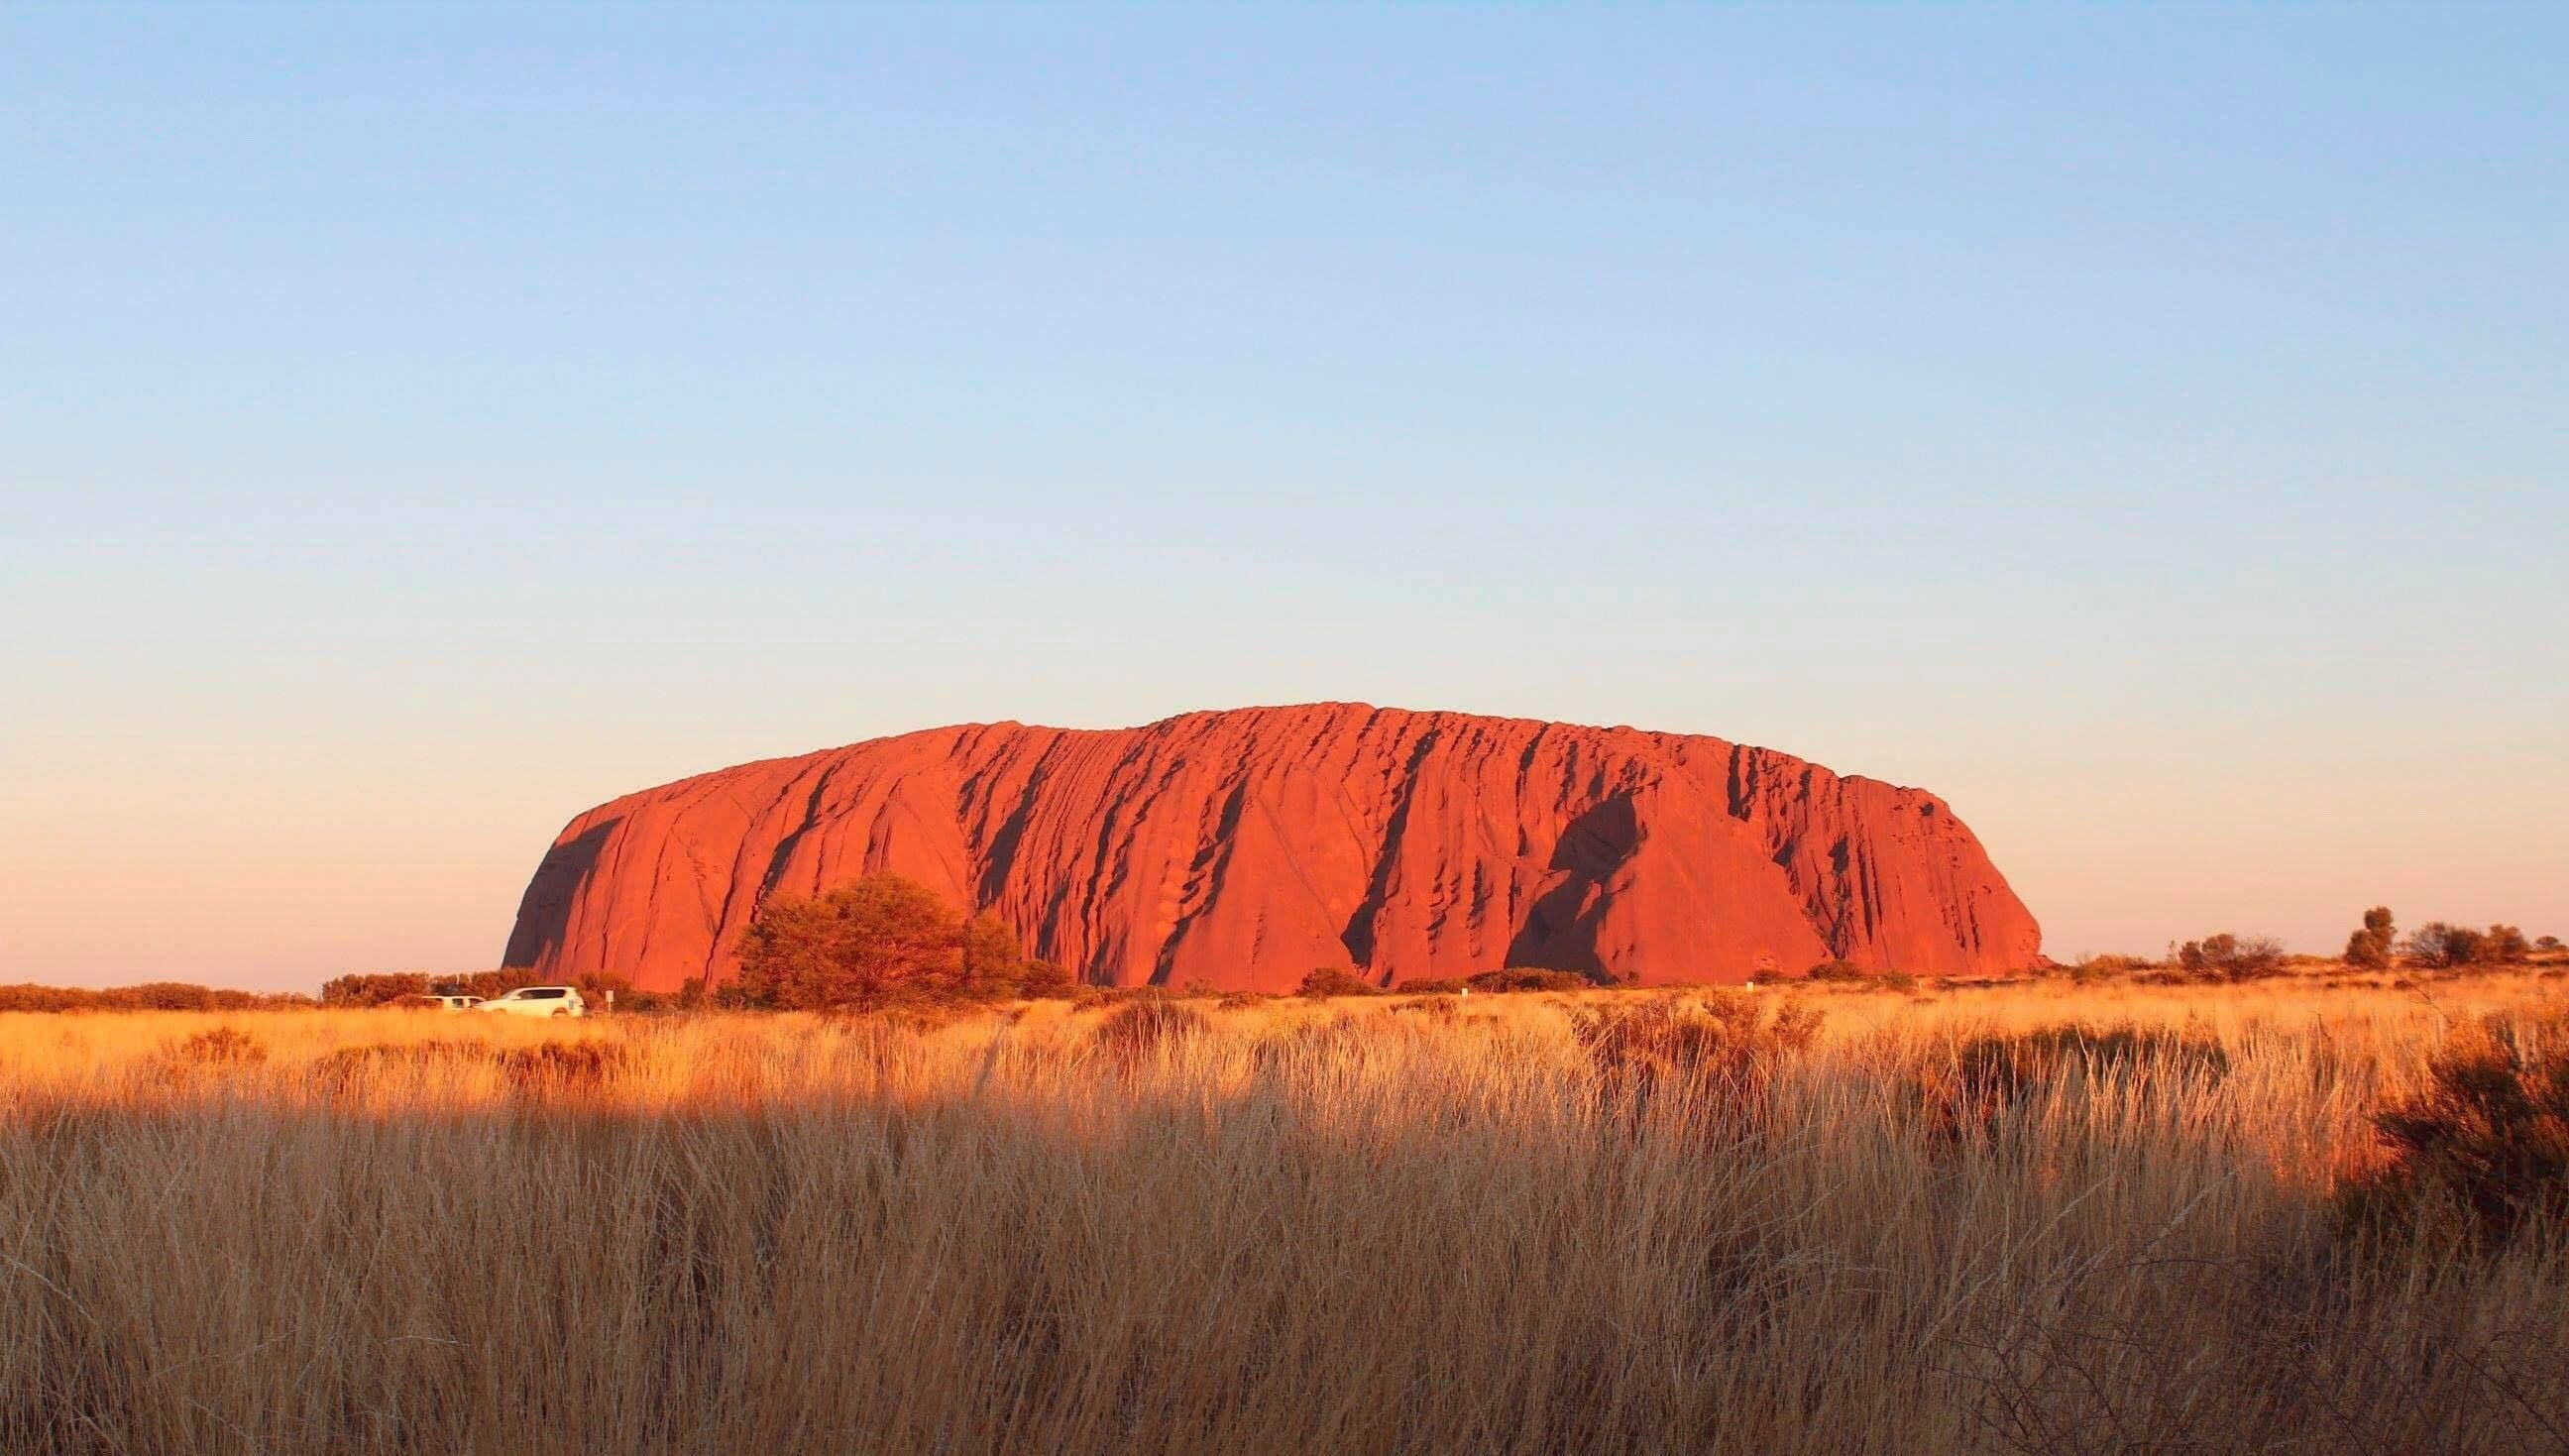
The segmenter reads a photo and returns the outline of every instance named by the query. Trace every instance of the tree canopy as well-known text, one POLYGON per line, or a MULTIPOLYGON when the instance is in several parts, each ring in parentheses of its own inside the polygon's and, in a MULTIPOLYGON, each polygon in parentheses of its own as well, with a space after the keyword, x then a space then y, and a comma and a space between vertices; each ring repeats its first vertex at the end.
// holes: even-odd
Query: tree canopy
POLYGON ((986 911, 968 920, 934 893, 898 875, 876 874, 813 899, 779 898, 767 902, 742 939, 736 998, 745 1005, 783 1009, 866 1010, 897 1004, 1063 993, 1071 980, 1059 967, 1023 956, 1014 930, 986 911))

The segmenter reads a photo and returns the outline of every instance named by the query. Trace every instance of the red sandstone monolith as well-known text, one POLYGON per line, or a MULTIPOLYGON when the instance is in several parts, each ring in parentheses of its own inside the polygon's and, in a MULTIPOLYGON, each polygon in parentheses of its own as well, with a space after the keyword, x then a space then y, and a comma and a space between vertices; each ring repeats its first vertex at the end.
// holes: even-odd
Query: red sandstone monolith
POLYGON ((1004 724, 941 728, 723 770, 630 795, 581 814, 557 837, 527 890, 506 957, 558 978, 605 972, 660 991, 735 973, 738 937, 769 896, 810 896, 876 871, 896 872, 1014 925, 1030 950, 1100 983, 1289 990, 1314 966, 1347 966, 1379 984, 1526 964, 1654 981, 1730 982, 1831 958, 1940 976, 2007 971, 2034 961, 2040 930, 1969 831, 1937 797, 1713 738, 1341 704, 1195 713, 1130 730, 1071 730, 1004 724))

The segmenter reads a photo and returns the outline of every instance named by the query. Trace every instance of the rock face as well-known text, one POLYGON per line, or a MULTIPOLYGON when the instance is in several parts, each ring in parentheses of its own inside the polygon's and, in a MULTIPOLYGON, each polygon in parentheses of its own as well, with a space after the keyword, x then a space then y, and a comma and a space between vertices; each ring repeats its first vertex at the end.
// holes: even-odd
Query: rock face
POLYGON ((724 770, 626 796, 573 819, 543 860, 523 900, 505 961, 561 976, 608 972, 658 990, 735 974, 737 939, 768 896, 810 896, 876 871, 896 872, 1012 923, 1031 950, 1104 985, 1204 982, 1226 989, 1286 990, 1319 965, 1349 966, 1380 984, 1526 964, 1655 980, 1737 981, 1777 967, 1794 973, 1828 956, 1936 975, 2011 970, 2034 959, 2040 931, 1969 831, 1933 794, 1832 772, 1779 753, 1703 737, 1329 704, 1189 714, 1133 730, 1070 730, 1007 724, 947 727, 724 770))

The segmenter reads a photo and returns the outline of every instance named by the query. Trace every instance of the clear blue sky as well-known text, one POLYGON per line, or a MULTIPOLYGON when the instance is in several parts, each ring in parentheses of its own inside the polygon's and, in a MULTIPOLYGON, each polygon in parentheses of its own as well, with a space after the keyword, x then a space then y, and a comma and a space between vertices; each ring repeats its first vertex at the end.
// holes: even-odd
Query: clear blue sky
POLYGON ((488 965, 550 833, 591 802, 692 771, 953 720, 1132 723, 1195 708, 1333 697, 1715 733, 1942 792, 1982 835, 2064 956, 2231 928, 2333 949, 2364 905, 2569 933, 2569 7, 1214 10, 14 5, 0 24, 0 978, 309 984, 336 970, 488 965))

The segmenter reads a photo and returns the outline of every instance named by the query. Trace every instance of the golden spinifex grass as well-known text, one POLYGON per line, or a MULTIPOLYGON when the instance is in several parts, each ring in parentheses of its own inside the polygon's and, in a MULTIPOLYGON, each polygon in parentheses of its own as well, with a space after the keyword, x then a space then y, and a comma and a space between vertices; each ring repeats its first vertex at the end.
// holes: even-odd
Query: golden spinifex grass
POLYGON ((2538 1019, 2559 983, 2495 978, 2421 998, 2382 989, 1996 990, 1936 997, 1818 996, 1819 1032, 1801 1047, 1773 997, 1729 1018, 1748 1049, 1691 1060, 1689 1032, 1595 1023, 1643 1002, 1615 996, 1277 1004, 1144 1019, 1042 1004, 943 1025, 725 1016, 567 1025, 385 1012, 0 1017, 0 1450, 76 1452, 991 1452, 2131 1451, 2527 1452, 2569 1443, 2569 1239, 2542 1225, 2493 1250, 2427 1237, 2350 1242, 2331 1199, 2335 1180, 2377 1158, 2372 1115, 2416 1088, 2449 1021, 2490 1012, 2538 1019), (1986 1045, 2068 1023, 2119 1049, 1978 1070, 1986 1045))

